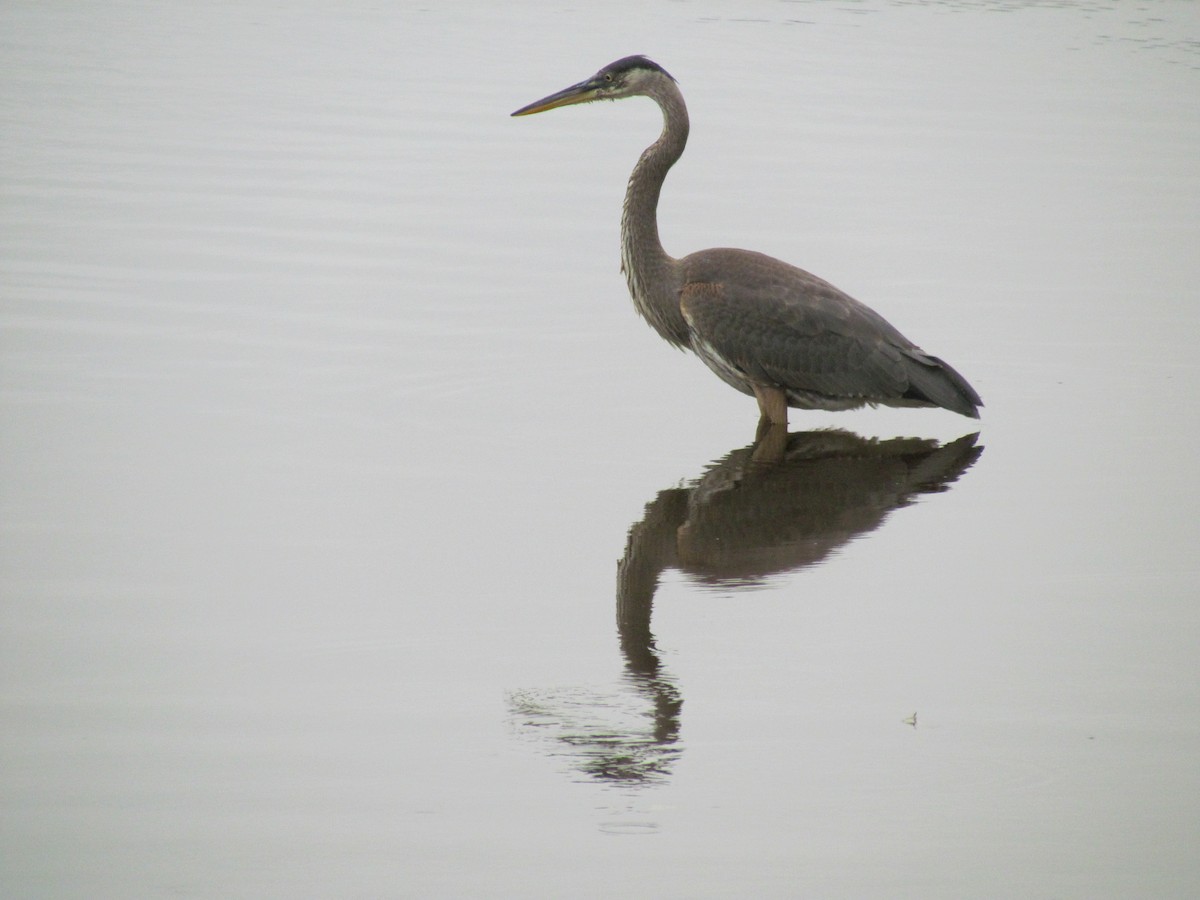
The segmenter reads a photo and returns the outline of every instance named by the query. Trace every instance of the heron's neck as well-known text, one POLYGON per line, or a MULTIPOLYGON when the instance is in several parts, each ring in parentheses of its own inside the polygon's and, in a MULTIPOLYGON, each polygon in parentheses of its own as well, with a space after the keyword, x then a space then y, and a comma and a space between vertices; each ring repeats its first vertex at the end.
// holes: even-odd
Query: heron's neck
POLYGON ((657 207, 662 186, 669 169, 680 157, 686 144, 689 131, 689 121, 683 97, 672 82, 651 95, 663 111, 664 125, 660 138, 643 152, 629 179, 622 216, 622 268, 637 310, 664 339, 678 346, 686 346, 688 342, 687 327, 679 307, 678 263, 662 248, 657 225, 657 207))

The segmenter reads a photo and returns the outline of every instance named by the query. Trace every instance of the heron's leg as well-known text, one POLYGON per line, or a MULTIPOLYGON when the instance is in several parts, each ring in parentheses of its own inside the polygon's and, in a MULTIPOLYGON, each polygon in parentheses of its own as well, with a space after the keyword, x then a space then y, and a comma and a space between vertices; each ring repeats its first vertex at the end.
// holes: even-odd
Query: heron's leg
POLYGON ((777 387, 754 384, 752 387, 759 406, 761 420, 776 425, 787 425, 787 399, 783 390, 777 387))
POLYGON ((789 434, 786 425, 782 425, 770 423, 766 418, 760 418, 756 433, 756 438, 752 449, 751 458, 754 463, 760 465, 769 465, 777 463, 783 459, 787 444, 789 434))

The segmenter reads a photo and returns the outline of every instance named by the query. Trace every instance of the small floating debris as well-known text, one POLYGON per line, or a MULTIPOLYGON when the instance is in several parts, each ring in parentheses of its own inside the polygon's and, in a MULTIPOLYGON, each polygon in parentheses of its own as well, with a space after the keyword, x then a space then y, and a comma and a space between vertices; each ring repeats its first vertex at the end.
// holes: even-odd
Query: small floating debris
POLYGON ((917 712, 914 712, 912 715, 904 719, 903 723, 912 727, 915 729, 917 726, 917 712))

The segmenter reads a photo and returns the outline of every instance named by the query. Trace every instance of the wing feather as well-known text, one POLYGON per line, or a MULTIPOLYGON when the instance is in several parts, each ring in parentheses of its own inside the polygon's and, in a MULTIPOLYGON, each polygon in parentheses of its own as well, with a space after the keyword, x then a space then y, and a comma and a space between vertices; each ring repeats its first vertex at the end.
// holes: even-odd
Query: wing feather
POLYGON ((710 251, 687 258, 686 278, 681 297, 681 307, 694 339, 751 379, 802 392, 880 401, 901 396, 908 386, 904 352, 918 349, 880 316, 825 281, 769 257, 743 251, 710 251))
POLYGON ((818 277, 766 255, 743 250, 718 249, 699 252, 681 260, 683 281, 679 299, 694 350, 724 380, 749 394, 754 382, 782 387, 794 406, 841 409, 868 403, 941 406, 977 419, 982 400, 960 374, 941 360, 925 353, 873 310, 818 277))

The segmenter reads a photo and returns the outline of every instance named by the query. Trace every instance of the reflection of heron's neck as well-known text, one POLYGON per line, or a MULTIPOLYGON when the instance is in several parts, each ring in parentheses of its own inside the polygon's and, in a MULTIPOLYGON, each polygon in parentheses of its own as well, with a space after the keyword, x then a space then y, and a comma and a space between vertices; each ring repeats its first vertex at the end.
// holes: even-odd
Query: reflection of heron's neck
POLYGON ((682 95, 671 81, 657 87, 649 96, 659 104, 664 116, 664 127, 659 139, 643 152, 629 179, 622 217, 622 266, 637 310, 664 339, 677 346, 686 346, 688 341, 687 327, 679 308, 677 262, 664 251, 659 237, 656 214, 661 188, 669 169, 680 157, 686 144, 689 131, 689 120, 682 95))

